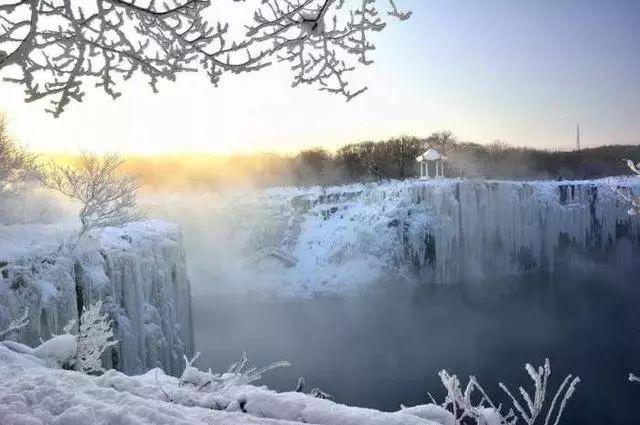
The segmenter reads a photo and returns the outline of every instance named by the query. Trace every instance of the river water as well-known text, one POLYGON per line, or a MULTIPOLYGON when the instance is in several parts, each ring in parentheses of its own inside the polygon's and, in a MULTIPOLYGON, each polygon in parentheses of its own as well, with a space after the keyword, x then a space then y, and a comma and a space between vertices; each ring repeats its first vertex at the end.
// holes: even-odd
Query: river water
POLYGON ((527 361, 539 366, 548 355, 552 366, 552 389, 570 372, 582 379, 561 423, 583 425, 640 423, 636 405, 640 400, 640 385, 627 382, 628 372, 640 371, 640 272, 636 270, 616 271, 590 268, 579 275, 555 276, 535 275, 467 282, 438 287, 401 285, 388 282, 381 289, 357 296, 302 299, 273 297, 255 293, 231 294, 216 293, 215 286, 194 284, 194 314, 196 349, 203 352, 198 364, 222 371, 246 350, 251 364, 260 366, 276 360, 289 360, 293 366, 269 372, 260 383, 277 390, 294 390, 299 376, 305 376, 308 390, 317 387, 333 395, 338 402, 392 411, 400 407, 429 402, 428 392, 439 402, 445 395, 437 374, 443 368, 464 378, 473 373, 496 400, 504 401, 497 384, 500 380, 516 391, 518 385, 531 384, 523 368, 527 361))

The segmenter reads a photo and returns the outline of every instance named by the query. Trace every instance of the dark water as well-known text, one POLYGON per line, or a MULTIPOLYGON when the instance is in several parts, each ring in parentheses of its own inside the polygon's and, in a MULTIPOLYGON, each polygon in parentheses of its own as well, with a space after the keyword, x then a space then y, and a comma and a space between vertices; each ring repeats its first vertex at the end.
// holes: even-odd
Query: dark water
POLYGON ((564 277, 533 276, 457 284, 446 288, 412 287, 348 298, 276 299, 253 295, 234 296, 194 291, 194 313, 197 350, 202 351, 200 365, 222 370, 238 358, 243 350, 247 351, 251 364, 260 365, 283 359, 290 360, 293 366, 268 373, 261 382, 276 390, 293 390, 299 376, 305 376, 309 389, 317 387, 334 395, 338 402, 393 411, 404 405, 428 403, 428 391, 440 402, 444 393, 436 372, 445 369, 462 377, 474 374, 492 396, 501 401, 498 380, 517 391, 517 385, 530 384, 523 367, 527 361, 539 366, 548 355, 552 366, 552 389, 568 373, 578 374, 582 380, 566 411, 563 424, 639 424, 640 385, 627 382, 628 372, 640 372, 640 272, 591 271, 581 276, 572 275, 564 277))

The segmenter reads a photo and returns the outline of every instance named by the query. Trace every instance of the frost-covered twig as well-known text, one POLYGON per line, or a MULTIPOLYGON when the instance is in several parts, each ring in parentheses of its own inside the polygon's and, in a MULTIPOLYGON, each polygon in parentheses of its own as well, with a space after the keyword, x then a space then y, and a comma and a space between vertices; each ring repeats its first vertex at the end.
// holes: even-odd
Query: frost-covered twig
POLYGON ((501 405, 496 405, 487 394, 475 377, 471 376, 467 385, 463 391, 459 380, 456 375, 451 375, 445 370, 441 371, 439 375, 447 393, 443 406, 451 411, 457 425, 472 423, 479 425, 514 425, 519 417, 528 425, 541 422, 536 420, 544 415, 544 425, 558 425, 567 402, 571 398, 580 379, 569 374, 564 380, 556 392, 550 405, 547 409, 545 403, 547 393, 548 379, 551 374, 550 361, 546 360, 544 365, 536 368, 527 363, 525 368, 534 384, 534 394, 529 394, 523 387, 519 387, 519 392, 524 402, 519 401, 503 383, 499 383, 499 387, 507 394, 515 409, 503 414, 501 405), (479 393, 475 397, 474 393, 479 393))
POLYGON ((27 326, 29 322, 28 316, 29 312, 28 306, 24 311, 22 315, 18 318, 10 322, 7 328, 3 329, 4 330, 0 329, 0 339, 4 338, 4 336, 27 326))
POLYGON ((199 390, 207 389, 218 394, 223 394, 231 388, 235 386, 247 385, 262 378, 263 374, 271 370, 282 367, 286 367, 291 364, 286 361, 279 361, 260 368, 254 367, 247 367, 248 359, 244 351, 239 361, 235 362, 231 365, 226 373, 213 373, 210 369, 206 372, 200 370, 193 365, 201 353, 197 353, 190 361, 185 355, 185 368, 181 376, 178 381, 178 386, 192 386, 199 390))
POLYGON ((237 29, 244 23, 242 19, 229 23, 226 16, 211 17, 212 0, 88 0, 81 2, 66 0, 18 0, 0 4, 0 71, 6 71, 5 80, 24 86, 27 102, 50 99, 51 106, 47 111, 58 117, 72 101, 82 101, 86 83, 98 87, 115 100, 121 95, 117 85, 135 76, 142 76, 156 92, 160 80, 175 81, 180 73, 201 71, 206 73, 213 84, 217 85, 224 74, 237 74, 260 70, 276 61, 288 61, 294 74, 293 86, 303 83, 313 84, 323 90, 344 95, 349 100, 365 89, 349 89, 346 77, 354 68, 353 59, 365 65, 372 63, 365 55, 375 47, 369 40, 370 33, 381 31, 385 26, 378 9, 389 6, 388 17, 407 20, 411 14, 398 9, 392 0, 254 0, 226 6, 246 10, 253 21, 240 36, 237 29))

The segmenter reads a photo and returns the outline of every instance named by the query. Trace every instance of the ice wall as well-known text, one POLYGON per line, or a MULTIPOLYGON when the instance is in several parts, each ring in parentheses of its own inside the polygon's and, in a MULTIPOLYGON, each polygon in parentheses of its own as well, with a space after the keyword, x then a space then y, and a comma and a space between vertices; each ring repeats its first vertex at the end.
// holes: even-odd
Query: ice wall
POLYGON ((119 345, 104 359, 107 364, 127 373, 137 373, 157 366, 177 374, 183 367, 182 355, 192 355, 193 347, 190 288, 179 226, 159 221, 150 221, 130 224, 121 228, 109 228, 92 233, 82 240, 78 246, 66 245, 64 233, 53 225, 0 226, 0 327, 12 316, 16 318, 25 307, 29 307, 30 324, 18 334, 18 340, 33 346, 55 334, 59 334, 70 320, 77 319, 83 307, 101 299, 114 324, 119 345))
MULTIPOLYGON (((376 282, 404 278, 436 283, 444 283, 467 277, 540 270, 553 272, 559 267, 570 267, 584 260, 623 262, 640 259, 640 220, 627 214, 628 205, 616 190, 640 196, 640 178, 568 182, 551 181, 521 182, 470 180, 409 181, 310 189, 273 189, 254 197, 245 197, 228 201, 227 214, 235 218, 230 238, 240 244, 236 256, 249 259, 238 270, 254 270, 246 279, 292 292, 345 292, 376 282)), ((230 267, 228 263, 217 265, 222 269, 230 267)))
POLYGON ((429 223, 411 218, 411 208, 397 226, 402 251, 401 256, 423 279, 444 282, 470 276, 485 276, 498 273, 518 273, 534 270, 553 271, 560 267, 584 264, 584 260, 600 262, 621 263, 640 259, 640 220, 627 214, 628 206, 615 190, 639 194, 640 182, 636 179, 628 181, 612 180, 585 182, 496 182, 468 181, 452 182, 448 187, 436 188, 429 184, 412 187, 410 191, 418 211, 424 203, 431 209, 429 223))

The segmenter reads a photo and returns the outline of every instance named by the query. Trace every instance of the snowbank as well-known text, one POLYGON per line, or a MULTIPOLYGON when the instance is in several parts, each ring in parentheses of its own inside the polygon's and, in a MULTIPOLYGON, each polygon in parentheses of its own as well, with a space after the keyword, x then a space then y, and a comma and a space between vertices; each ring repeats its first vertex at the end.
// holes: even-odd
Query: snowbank
POLYGON ((77 319, 83 308, 102 298, 105 310, 113 321, 119 343, 105 360, 105 365, 130 373, 138 373, 154 367, 161 367, 172 374, 181 371, 183 354, 191 355, 193 348, 190 289, 180 230, 176 225, 160 221, 149 221, 129 224, 120 228, 110 228, 93 231, 76 246, 69 245, 68 236, 73 227, 67 224, 0 226, 0 327, 19 315, 25 308, 29 308, 29 326, 21 330, 15 339, 31 346, 39 345, 41 338, 47 340, 53 335, 62 334, 62 328, 71 320, 77 319))
POLYGON ((168 376, 156 369, 139 376, 128 376, 113 370, 99 377, 84 375, 77 372, 44 368, 29 355, 15 353, 0 343, 0 421, 2 425, 84 425, 88 424, 137 425, 198 425, 203 424, 248 425, 254 424, 277 425, 312 424, 329 425, 449 425, 450 421, 441 408, 422 408, 392 413, 346 406, 300 393, 276 393, 263 387, 239 386, 219 397, 218 405, 213 394, 177 386, 177 378, 168 376), (426 419, 431 416, 443 418, 442 422, 426 419))
POLYGON ((242 280, 249 288, 273 289, 286 294, 300 295, 354 292, 373 283, 413 279, 423 282, 444 283, 470 277, 517 273, 533 270, 553 272, 557 268, 583 261, 625 262, 640 255, 640 218, 627 215, 629 206, 616 190, 632 195, 640 195, 640 178, 613 178, 593 181, 534 181, 524 182, 448 179, 433 181, 408 180, 375 184, 303 189, 295 188, 279 188, 227 200, 211 220, 229 220, 228 232, 220 237, 218 262, 212 265, 218 282, 232 281, 236 287, 242 280))

